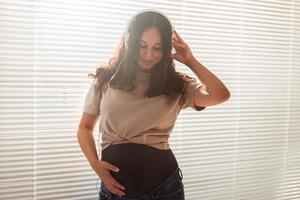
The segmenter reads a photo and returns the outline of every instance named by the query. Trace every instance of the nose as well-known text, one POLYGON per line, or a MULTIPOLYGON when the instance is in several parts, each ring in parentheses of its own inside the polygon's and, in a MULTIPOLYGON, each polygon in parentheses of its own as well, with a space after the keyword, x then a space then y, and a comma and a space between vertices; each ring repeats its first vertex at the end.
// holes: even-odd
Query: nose
POLYGON ((144 60, 148 60, 146 61, 152 60, 153 56, 153 54, 151 50, 147 49, 146 51, 145 49, 144 56, 144 60))

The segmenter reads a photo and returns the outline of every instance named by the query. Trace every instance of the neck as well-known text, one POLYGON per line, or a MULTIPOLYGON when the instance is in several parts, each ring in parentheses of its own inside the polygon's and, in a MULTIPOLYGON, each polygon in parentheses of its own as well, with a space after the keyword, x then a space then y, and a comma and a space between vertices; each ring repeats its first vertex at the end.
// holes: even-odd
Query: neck
POLYGON ((148 82, 150 79, 151 75, 151 71, 145 71, 137 70, 136 73, 136 81, 141 82, 148 82))
POLYGON ((148 69, 144 69, 140 67, 138 67, 136 68, 137 72, 147 73, 151 73, 151 68, 150 70, 148 69))

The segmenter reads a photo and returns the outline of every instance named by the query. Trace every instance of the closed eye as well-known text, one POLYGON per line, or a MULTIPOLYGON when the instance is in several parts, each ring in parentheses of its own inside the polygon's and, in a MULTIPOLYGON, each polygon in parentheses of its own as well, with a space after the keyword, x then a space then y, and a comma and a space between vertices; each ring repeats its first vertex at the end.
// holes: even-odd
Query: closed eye
MULTIPOLYGON (((139 47, 143 49, 148 47, 146 46, 148 45, 141 44, 139 44, 139 47)), ((160 51, 163 49, 160 47, 154 47, 153 49, 156 51, 160 51)))

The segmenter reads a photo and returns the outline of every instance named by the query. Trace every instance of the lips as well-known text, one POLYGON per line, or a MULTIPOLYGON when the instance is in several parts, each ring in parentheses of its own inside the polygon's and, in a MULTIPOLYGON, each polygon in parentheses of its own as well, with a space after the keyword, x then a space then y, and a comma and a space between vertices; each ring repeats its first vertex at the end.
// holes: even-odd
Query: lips
POLYGON ((142 63, 146 64, 144 65, 149 65, 153 63, 150 61, 142 61, 142 63))

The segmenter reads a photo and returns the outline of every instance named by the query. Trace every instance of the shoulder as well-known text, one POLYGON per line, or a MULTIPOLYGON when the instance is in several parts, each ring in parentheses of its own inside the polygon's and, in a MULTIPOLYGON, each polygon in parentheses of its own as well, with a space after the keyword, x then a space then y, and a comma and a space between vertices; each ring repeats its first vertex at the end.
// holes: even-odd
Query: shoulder
POLYGON ((176 72, 178 77, 180 80, 180 81, 184 83, 185 89, 189 84, 197 82, 197 79, 194 78, 183 72, 176 72))

